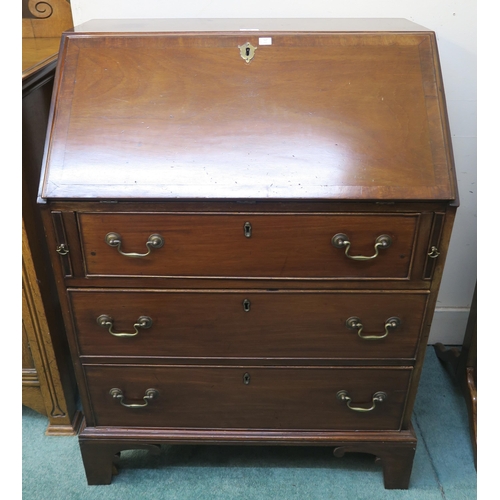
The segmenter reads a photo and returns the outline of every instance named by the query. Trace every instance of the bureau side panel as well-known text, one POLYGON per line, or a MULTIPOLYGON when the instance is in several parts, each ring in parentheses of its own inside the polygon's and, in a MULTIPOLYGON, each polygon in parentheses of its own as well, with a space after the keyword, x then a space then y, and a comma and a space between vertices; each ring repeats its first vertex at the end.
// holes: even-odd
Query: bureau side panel
POLYGON ((439 254, 435 259, 434 269, 431 284, 430 294, 427 312, 424 317, 421 342, 418 349, 414 371, 413 370, 408 400, 408 404, 406 408, 403 423, 403 428, 408 429, 411 425, 412 412, 417 392, 424 361, 428 338, 431 327, 446 259, 448 251, 457 207, 451 206, 446 211, 441 235, 437 246, 439 254))

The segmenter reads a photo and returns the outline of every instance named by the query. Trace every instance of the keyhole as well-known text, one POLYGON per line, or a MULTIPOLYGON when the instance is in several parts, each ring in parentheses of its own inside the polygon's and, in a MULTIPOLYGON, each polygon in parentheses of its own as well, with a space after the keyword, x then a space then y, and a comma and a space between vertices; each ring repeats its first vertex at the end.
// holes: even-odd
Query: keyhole
POLYGON ((246 56, 249 56, 250 54, 250 48, 248 47, 247 46, 245 50, 246 52, 246 56))
POLYGON ((244 299, 243 304, 243 308, 245 312, 249 312, 250 310, 251 303, 248 299, 244 299))
POLYGON ((245 237, 250 238, 252 234, 252 227, 250 222, 245 222, 244 225, 244 233, 245 237))
POLYGON ((243 377, 243 381, 245 385, 248 385, 250 382, 250 375, 249 373, 245 373, 243 377))

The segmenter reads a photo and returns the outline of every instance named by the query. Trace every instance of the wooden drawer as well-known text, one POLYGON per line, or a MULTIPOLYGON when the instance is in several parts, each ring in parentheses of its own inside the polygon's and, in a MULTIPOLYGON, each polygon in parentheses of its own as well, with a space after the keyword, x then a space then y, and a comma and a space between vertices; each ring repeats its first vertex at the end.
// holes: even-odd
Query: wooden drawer
POLYGON ((288 278, 323 279, 331 278, 368 280, 373 278, 392 279, 409 279, 419 219, 419 214, 270 214, 99 214, 81 213, 79 220, 86 274, 90 276, 167 276, 184 277, 288 278), (377 257, 366 261, 352 260, 345 255, 345 247, 337 248, 331 243, 336 234, 345 234, 350 242, 349 255, 373 257, 377 238, 388 234, 392 242, 388 248, 380 249, 377 257), (160 235, 165 243, 159 248, 152 248, 149 255, 140 258, 121 255, 120 251, 124 253, 144 254, 148 252, 147 242, 151 235, 160 235), (106 236, 112 232, 119 236, 110 239, 121 242, 120 248, 106 244, 106 236))
POLYGON ((400 428, 412 368, 387 368, 247 367, 243 366, 219 367, 153 366, 143 367, 130 365, 98 366, 85 366, 85 370, 96 426, 107 426, 201 428, 323 429, 348 430, 396 430, 400 428), (375 404, 373 411, 361 412, 350 410, 345 402, 337 398, 337 392, 347 390, 353 407, 371 408, 374 394, 382 390, 386 395, 385 401, 375 404), (121 404, 144 404, 143 398, 147 390, 152 388, 158 391, 157 397, 149 401, 146 407, 129 408, 121 404), (109 391, 116 388, 121 391, 123 399, 113 398, 109 391))
POLYGON ((249 291, 153 291, 69 290, 80 355, 196 357, 200 358, 251 357, 391 359, 414 358, 428 297, 426 293, 357 292, 249 291), (359 337, 385 336, 387 319, 397 317, 401 323, 395 328, 387 328, 388 335, 382 339, 367 339, 359 337), (346 327, 346 321, 357 316, 364 329, 346 327), (134 327, 141 317, 150 317, 152 322, 149 328, 134 327), (101 325, 96 320, 106 314, 110 318, 101 325), (123 333, 128 336, 115 336, 123 333))

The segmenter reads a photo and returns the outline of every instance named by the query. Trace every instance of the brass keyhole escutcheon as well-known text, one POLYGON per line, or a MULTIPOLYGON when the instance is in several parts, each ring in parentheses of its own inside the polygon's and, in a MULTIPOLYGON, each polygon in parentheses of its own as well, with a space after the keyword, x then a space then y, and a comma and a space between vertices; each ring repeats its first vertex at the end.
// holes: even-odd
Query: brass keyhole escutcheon
POLYGON ((244 235, 246 238, 250 238, 252 235, 252 226, 250 222, 245 222, 243 227, 244 229, 244 235))
POLYGON ((249 385, 250 383, 250 375, 247 371, 243 376, 243 381, 245 385, 249 385))
POLYGON ((258 47, 255 47, 248 42, 244 44, 237 47, 240 49, 240 54, 243 59, 244 59, 246 63, 248 63, 253 59, 255 55, 255 51, 256 51, 258 47))

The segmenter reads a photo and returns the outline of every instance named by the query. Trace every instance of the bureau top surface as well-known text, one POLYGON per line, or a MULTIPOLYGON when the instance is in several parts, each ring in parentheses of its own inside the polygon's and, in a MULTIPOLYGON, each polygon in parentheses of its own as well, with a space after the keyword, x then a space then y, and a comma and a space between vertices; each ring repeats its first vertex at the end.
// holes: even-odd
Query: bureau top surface
POLYGON ((69 30, 78 33, 116 33, 159 32, 228 32, 251 31, 290 32, 337 32, 341 31, 350 32, 379 31, 431 31, 426 28, 405 19, 397 18, 269 18, 230 18, 204 19, 172 18, 170 19, 96 19, 88 21, 69 30))
POLYGON ((457 196, 442 83, 434 33, 410 22, 396 19, 185 20, 148 20, 91 21, 64 34, 58 64, 40 192, 41 199, 223 199, 454 200, 457 196))

